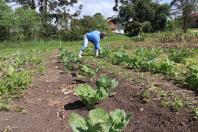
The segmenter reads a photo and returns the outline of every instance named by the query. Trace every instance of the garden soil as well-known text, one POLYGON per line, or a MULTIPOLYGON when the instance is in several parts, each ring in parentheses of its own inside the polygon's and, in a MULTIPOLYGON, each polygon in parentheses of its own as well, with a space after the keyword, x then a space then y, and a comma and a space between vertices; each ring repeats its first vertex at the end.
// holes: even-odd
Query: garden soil
MULTIPOLYGON (((76 112, 83 116, 87 116, 88 112, 84 105, 82 103, 79 98, 73 95, 73 91, 76 86, 77 85, 85 82, 81 80, 77 80, 77 78, 68 73, 65 73, 63 64, 59 62, 58 57, 58 51, 54 51, 52 55, 47 58, 46 65, 46 71, 44 75, 36 75, 36 76, 32 84, 26 92, 22 98, 12 103, 14 105, 21 106, 24 110, 21 112, 0 112, 0 131, 23 132, 72 132, 68 122, 69 113, 76 112)), ((159 103, 147 104, 142 103, 139 94, 141 90, 142 92, 142 87, 138 86, 132 82, 117 77, 119 80, 119 85, 116 95, 97 104, 97 107, 101 107, 108 111, 118 108, 122 109, 133 114, 133 116, 130 122, 127 126, 124 131, 127 132, 198 132, 198 123, 192 119, 192 114, 187 111, 183 110, 179 112, 173 112, 167 108, 162 108, 159 103)), ((92 81, 92 85, 94 84, 92 81)))

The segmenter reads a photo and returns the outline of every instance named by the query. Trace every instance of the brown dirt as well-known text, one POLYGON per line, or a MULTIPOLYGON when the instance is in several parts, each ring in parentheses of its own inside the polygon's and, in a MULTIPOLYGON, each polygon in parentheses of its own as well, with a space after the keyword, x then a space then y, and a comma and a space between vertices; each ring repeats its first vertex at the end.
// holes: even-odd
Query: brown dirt
MULTIPOLYGON (((140 97, 141 92, 146 88, 147 82, 148 80, 152 80, 152 82, 158 84, 163 90, 168 91, 173 91, 178 94, 178 95, 181 94, 174 91, 178 91, 183 90, 184 93, 192 96, 196 96, 197 95, 193 92, 189 90, 185 90, 185 92, 183 88, 178 87, 171 82, 168 82, 168 81, 158 77, 153 79, 152 75, 148 74, 144 74, 144 79, 145 77, 144 83, 138 83, 136 82, 138 77, 135 71, 130 70, 128 71, 132 74, 136 74, 135 76, 132 76, 132 80, 127 80, 115 75, 111 74, 111 71, 105 70, 106 71, 102 71, 104 75, 104 73, 110 75, 108 76, 116 77, 119 81, 119 87, 118 87, 116 96, 113 97, 101 102, 101 103, 96 106, 104 108, 109 111, 118 108, 123 109, 128 112, 132 112, 133 113, 133 117, 129 124, 124 131, 129 132, 160 132, 158 131, 167 132, 197 132, 198 130, 198 121, 193 120, 193 113, 187 108, 185 108, 178 112, 174 112, 168 108, 161 107, 160 105, 160 101, 155 99, 151 95, 151 99, 153 99, 154 100, 150 103, 143 103, 140 97)), ((96 67, 96 65, 94 64, 90 64, 94 67, 96 67)))
POLYGON ((66 120, 64 116, 64 105, 72 99, 63 93, 72 92, 70 91, 76 84, 72 77, 66 74, 62 74, 63 65, 60 63, 58 63, 57 52, 56 50, 52 55, 48 57, 46 64, 46 73, 43 75, 36 75, 32 85, 28 89, 23 98, 17 101, 13 102, 13 104, 22 107, 25 111, 21 113, 13 112, 0 112, 0 131, 7 130, 15 132, 67 132, 68 125, 66 125, 66 120))
MULTIPOLYGON (((57 55, 56 51, 49 59, 46 64, 46 72, 43 76, 39 75, 35 78, 34 82, 25 95, 24 98, 15 103, 23 107, 26 111, 25 113, 5 112, 0 112, 0 130, 7 128, 15 132, 71 132, 68 122, 68 117, 69 113, 73 112, 77 112, 82 115, 87 115, 88 112, 78 97, 74 96, 72 93, 72 91, 77 84, 84 82, 78 81, 73 77, 68 74, 63 74, 63 65, 58 62, 57 55)), ((198 129, 198 123, 192 119, 192 113, 190 113, 185 109, 177 113, 173 112, 169 109, 160 107, 159 102, 143 104, 141 100, 139 94, 145 87, 137 84, 133 81, 120 78, 121 77, 116 77, 119 81, 119 85, 116 96, 112 97, 101 102, 96 107, 102 107, 108 111, 113 110, 117 108, 123 109, 127 112, 133 113, 133 117, 130 122, 128 126, 126 127, 125 132, 192 132, 196 132, 198 129)), ((107 73, 111 76, 114 76, 108 71, 100 71, 103 73, 107 73)), ((90 84, 94 86, 94 81, 90 84)))
POLYGON ((100 107, 103 107, 107 109, 107 110, 111 110, 116 108, 120 108, 126 110, 124 111, 132 112, 134 116, 125 130, 127 131, 125 132, 157 132, 161 131, 166 132, 195 132, 198 128, 194 126, 192 119, 192 115, 186 111, 183 110, 177 113, 176 112, 172 112, 170 109, 161 107, 159 102, 152 103, 148 103, 146 104, 142 102, 139 95, 143 88, 135 86, 129 82, 128 82, 124 80, 120 80, 120 84, 115 97, 109 99, 109 100, 101 102, 100 107))

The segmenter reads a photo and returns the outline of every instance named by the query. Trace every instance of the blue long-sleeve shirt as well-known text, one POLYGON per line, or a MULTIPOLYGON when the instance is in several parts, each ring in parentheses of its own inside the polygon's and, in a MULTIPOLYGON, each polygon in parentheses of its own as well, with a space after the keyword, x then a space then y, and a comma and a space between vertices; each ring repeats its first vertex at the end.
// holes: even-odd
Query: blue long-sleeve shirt
POLYGON ((96 30, 91 32, 90 32, 85 35, 87 35, 87 39, 94 44, 95 48, 96 49, 100 49, 100 36, 101 32, 96 30))

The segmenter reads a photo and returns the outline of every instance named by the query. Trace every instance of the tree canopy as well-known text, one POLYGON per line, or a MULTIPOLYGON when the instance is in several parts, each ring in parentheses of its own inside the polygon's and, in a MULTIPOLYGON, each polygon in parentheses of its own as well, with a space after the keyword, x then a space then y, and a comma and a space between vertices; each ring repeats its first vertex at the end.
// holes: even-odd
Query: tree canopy
POLYGON ((6 4, 4 0, 0 0, 0 30, 1 28, 0 33, 0 40, 8 39, 10 34, 9 35, 9 31, 11 27, 13 24, 13 19, 12 21, 13 12, 11 8, 6 4))
POLYGON ((159 4, 158 2, 154 2, 151 0, 126 0, 128 1, 120 0, 115 0, 116 3, 114 8, 112 8, 116 11, 118 11, 118 18, 123 25, 125 25, 126 29, 127 32, 131 35, 136 35, 142 32, 151 32, 155 31, 164 30, 166 26, 167 21, 167 17, 169 16, 170 9, 168 4, 159 4))
POLYGON ((172 10, 174 14, 180 15, 181 13, 182 19, 182 27, 185 33, 187 31, 188 25, 189 24, 191 19, 191 15, 193 11, 197 10, 198 6, 198 0, 172 0, 171 4, 170 4, 173 9, 174 10, 172 10))

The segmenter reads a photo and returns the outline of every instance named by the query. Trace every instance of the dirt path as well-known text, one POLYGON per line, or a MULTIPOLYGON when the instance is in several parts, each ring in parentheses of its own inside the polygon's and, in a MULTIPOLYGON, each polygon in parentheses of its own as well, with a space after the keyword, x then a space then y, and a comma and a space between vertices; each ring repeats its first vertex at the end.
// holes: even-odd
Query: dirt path
POLYGON ((18 105, 23 107, 25 111, 24 113, 10 112, 0 112, 0 131, 7 130, 15 132, 68 132, 66 124, 67 120, 65 116, 67 113, 64 109, 64 105, 71 99, 67 95, 68 92, 71 92, 71 89, 75 86, 75 82, 72 77, 66 74, 63 74, 63 65, 60 63, 56 63, 58 62, 57 51, 54 51, 52 55, 48 59, 46 63, 46 73, 43 75, 37 75, 34 80, 33 85, 29 88, 25 94, 24 98, 23 98, 17 102, 13 102, 18 105))
MULTIPOLYGON (((17 102, 16 101, 17 105, 21 106, 25 109, 26 113, 6 112, 0 112, 0 131, 6 129, 6 128, 12 132, 71 132, 71 129, 68 124, 68 116, 70 112, 76 112, 83 116, 87 115, 88 111, 86 109, 79 100, 79 98, 73 95, 72 90, 76 87, 77 83, 83 83, 83 81, 76 80, 76 77, 72 77, 71 75, 67 74, 63 71, 63 64, 58 63, 57 51, 54 51, 52 55, 48 59, 46 63, 46 73, 43 75, 37 75, 32 85, 29 89, 23 98, 17 102)), ((167 108, 160 107, 160 103, 156 101, 155 103, 151 104, 143 104, 138 94, 142 91, 143 87, 130 80, 121 79, 120 77, 116 77, 119 81, 119 86, 117 90, 117 95, 106 100, 101 101, 97 106, 109 111, 119 108, 123 109, 128 112, 132 112, 134 116, 128 125, 125 129, 125 132, 160 132, 158 131, 167 132, 196 132, 198 129, 197 122, 191 120, 192 116, 184 110, 178 113, 172 112, 167 108)), ((100 74, 107 74, 113 77, 112 73, 107 71, 102 70, 100 74)), ((90 84, 94 86, 95 82, 94 81, 90 84)))

